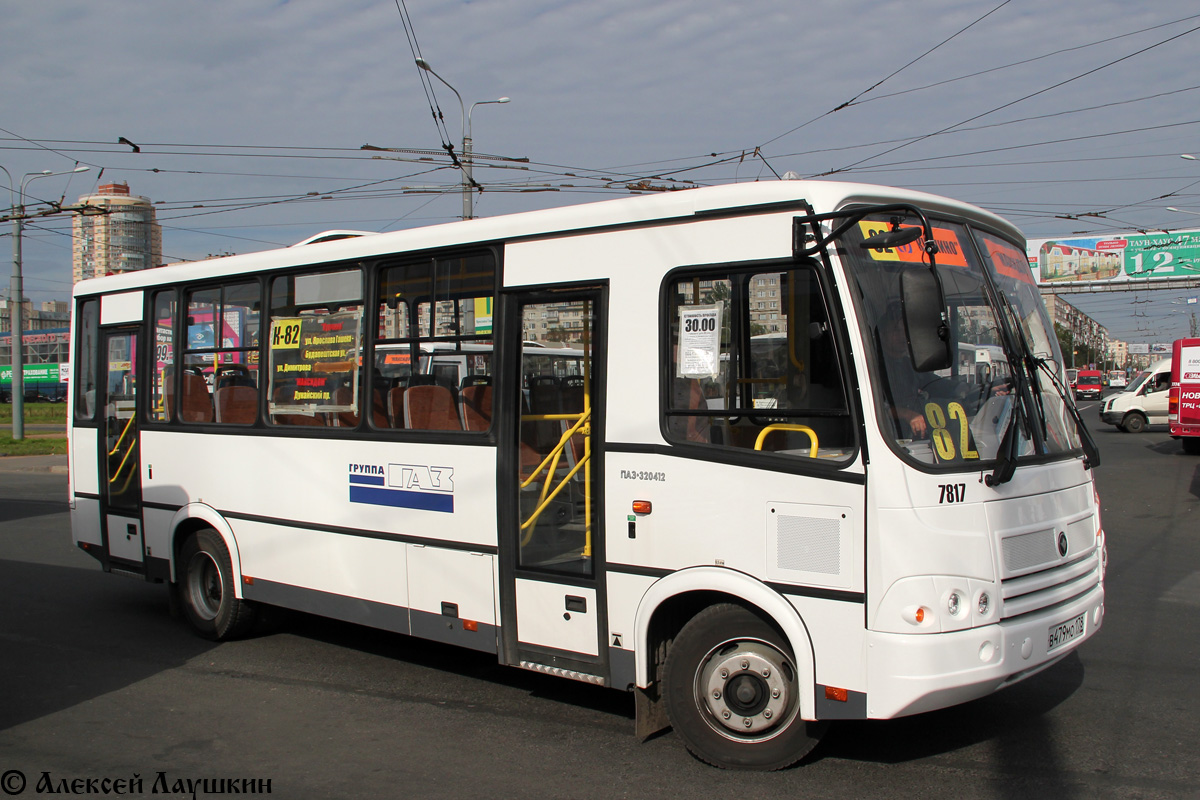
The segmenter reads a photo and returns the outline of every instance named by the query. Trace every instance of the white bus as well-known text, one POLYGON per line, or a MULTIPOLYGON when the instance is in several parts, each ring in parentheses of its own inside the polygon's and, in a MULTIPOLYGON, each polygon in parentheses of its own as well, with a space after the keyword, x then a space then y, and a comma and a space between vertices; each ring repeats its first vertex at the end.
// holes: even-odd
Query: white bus
POLYGON ((69 496, 74 540, 108 571, 168 584, 195 630, 213 640, 245 635, 261 605, 281 606, 495 654, 498 662, 635 693, 639 736, 671 726, 696 756, 719 767, 776 769, 802 759, 832 720, 900 717, 979 698, 1047 668, 1095 634, 1103 621, 1105 545, 1091 471, 1099 458, 1060 379, 1062 360, 1015 227, 979 208, 931 195, 851 183, 785 181, 700 189, 336 240, 83 281, 74 288, 69 496), (457 382, 410 374, 422 352, 464 355, 457 382), (954 368, 983 346, 1008 390, 954 368), (528 338, 551 342, 573 357, 533 371, 528 338))

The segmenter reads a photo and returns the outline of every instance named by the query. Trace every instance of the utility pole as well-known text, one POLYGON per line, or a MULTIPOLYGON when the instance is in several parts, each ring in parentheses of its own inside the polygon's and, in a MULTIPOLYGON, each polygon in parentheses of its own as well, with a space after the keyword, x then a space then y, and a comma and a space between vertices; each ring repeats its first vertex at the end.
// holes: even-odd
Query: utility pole
POLYGON ((11 355, 12 375, 11 379, 12 399, 12 438, 17 441, 24 439, 23 338, 23 327, 22 222, 25 214, 24 194, 27 184, 39 178, 89 171, 88 166, 77 166, 72 170, 54 172, 49 170, 25 175, 18 188, 6 168, 0 167, 8 177, 10 185, 13 232, 13 271, 10 283, 10 300, 11 355))
POLYGON ((496 100, 478 101, 472 104, 468 110, 464 103, 460 93, 434 70, 424 58, 417 58, 415 63, 421 69, 431 74, 454 93, 460 104, 460 111, 462 115, 462 157, 459 163, 462 174, 462 219, 473 219, 473 211, 472 190, 479 185, 475 183, 472 172, 472 151, 473 147, 470 124, 471 113, 476 105, 487 104, 501 104, 510 102, 510 97, 502 97, 496 100))

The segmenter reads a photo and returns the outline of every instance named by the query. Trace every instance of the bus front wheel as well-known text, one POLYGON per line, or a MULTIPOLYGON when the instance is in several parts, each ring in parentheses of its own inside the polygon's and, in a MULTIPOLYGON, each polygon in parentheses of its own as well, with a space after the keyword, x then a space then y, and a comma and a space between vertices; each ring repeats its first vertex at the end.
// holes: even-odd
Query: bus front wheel
POLYGON ((738 605, 722 604, 707 608, 689 621, 675 638, 667 657, 664 675, 666 707, 672 726, 691 752, 700 759, 720 768, 774 770, 790 766, 808 754, 817 744, 827 724, 807 721, 800 717, 800 689, 795 662, 782 636, 759 616, 738 605))
POLYGON ((255 614, 252 604, 238 599, 235 594, 232 565, 229 553, 222 539, 215 531, 204 529, 190 535, 181 548, 179 561, 180 577, 179 593, 184 613, 192 627, 203 637, 214 640, 227 640, 244 634, 253 626, 255 614))

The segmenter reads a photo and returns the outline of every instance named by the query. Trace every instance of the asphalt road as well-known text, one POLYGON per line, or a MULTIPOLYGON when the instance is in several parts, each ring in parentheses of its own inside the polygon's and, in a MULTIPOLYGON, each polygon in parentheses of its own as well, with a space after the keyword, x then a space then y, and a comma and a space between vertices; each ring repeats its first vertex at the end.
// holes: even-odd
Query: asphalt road
POLYGON ((1135 436, 1098 424, 1094 403, 1085 404, 1104 458, 1097 475, 1109 545, 1107 617, 1100 634, 1053 669, 981 701, 908 719, 838 723, 803 766, 770 774, 717 771, 692 759, 672 732, 639 744, 633 734, 633 701, 622 693, 497 666, 493 657, 299 615, 288 615, 255 638, 213 646, 168 614, 164 588, 106 574, 70 544, 64 476, 43 470, 55 459, 0 462, 0 791, 34 797, 39 783, 70 795, 139 778, 143 794, 185 793, 190 780, 269 780, 272 795, 288 798, 941 798, 1196 798, 1200 780, 1200 667, 1200 458, 1188 457, 1161 429, 1135 436))

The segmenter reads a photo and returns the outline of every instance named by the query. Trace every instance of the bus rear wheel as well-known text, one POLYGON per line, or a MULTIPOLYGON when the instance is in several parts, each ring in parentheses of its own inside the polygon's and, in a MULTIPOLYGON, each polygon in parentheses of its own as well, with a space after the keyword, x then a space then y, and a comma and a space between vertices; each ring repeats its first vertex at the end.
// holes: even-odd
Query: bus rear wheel
POLYGON ((1200 455, 1200 437, 1196 437, 1182 437, 1181 442, 1184 453, 1191 455, 1200 455))
POLYGON ((181 548, 179 561, 180 579, 178 590, 185 617, 196 631, 203 637, 214 640, 225 640, 246 634, 254 624, 255 612, 253 605, 236 597, 231 559, 228 550, 220 536, 209 528, 191 534, 181 548))
POLYGON ((759 616, 740 606, 722 603, 705 609, 685 625, 670 647, 664 673, 666 707, 672 726, 694 756, 714 766, 730 769, 778 770, 793 764, 809 753, 818 743, 827 725, 800 718, 800 688, 794 659, 782 636, 759 616))

